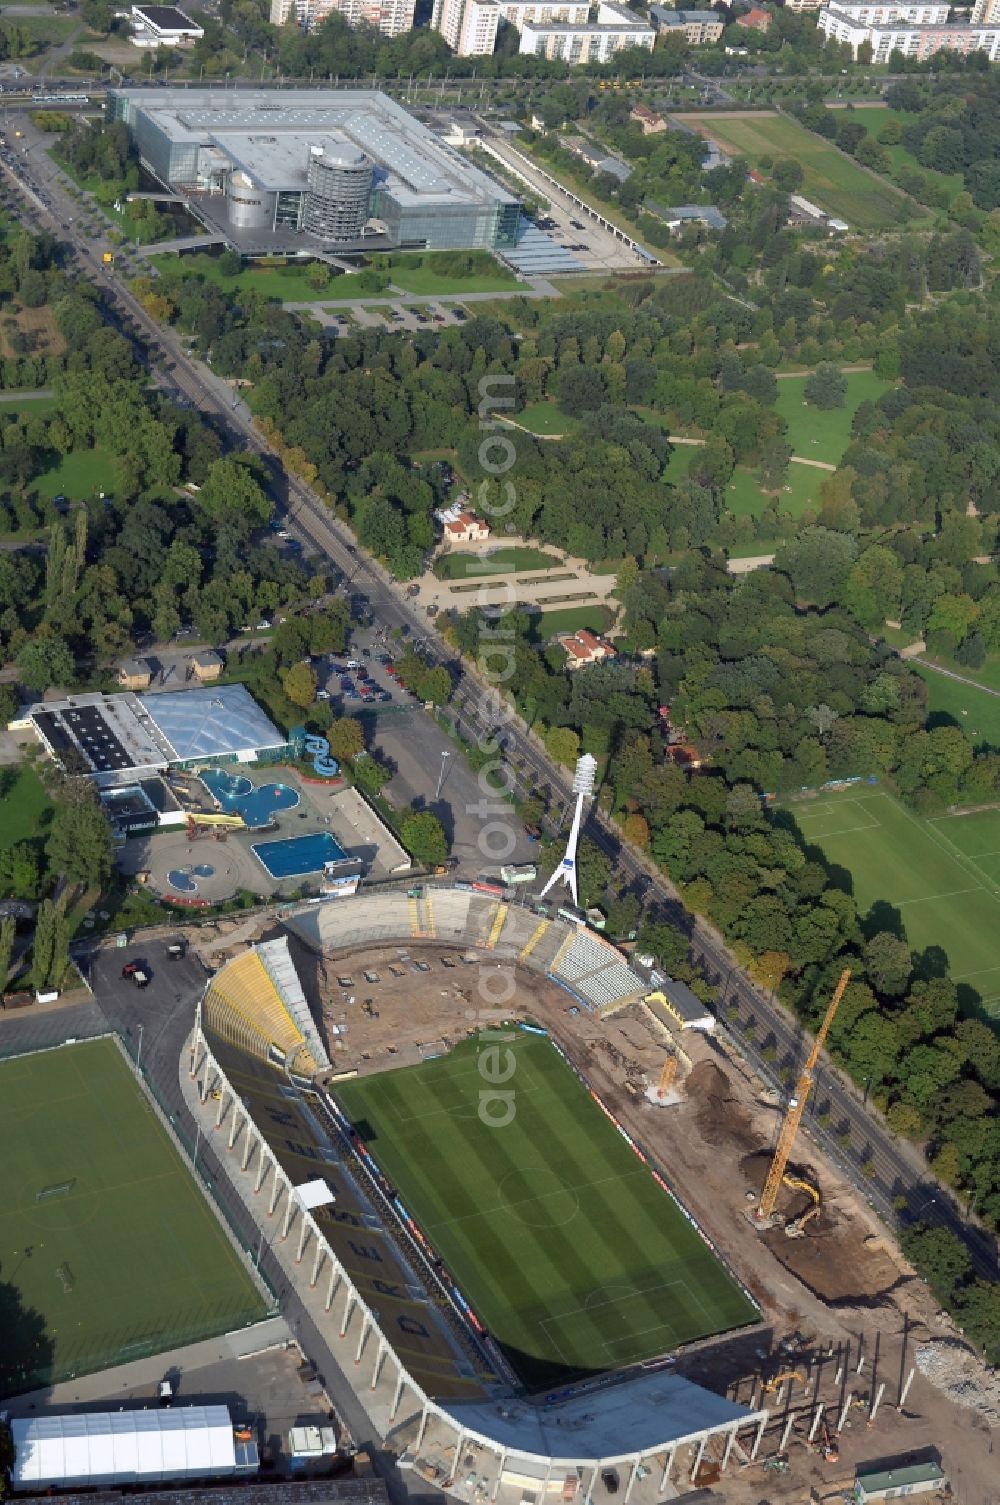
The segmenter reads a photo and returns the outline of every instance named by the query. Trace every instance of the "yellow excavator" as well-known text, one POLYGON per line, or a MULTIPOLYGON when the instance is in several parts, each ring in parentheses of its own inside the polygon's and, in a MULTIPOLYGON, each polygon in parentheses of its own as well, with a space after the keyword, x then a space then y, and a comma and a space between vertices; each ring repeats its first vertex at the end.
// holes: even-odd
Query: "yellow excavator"
POLYGON ((810 1221, 817 1217, 822 1209, 821 1196, 818 1188, 804 1178, 785 1172, 782 1176, 782 1183, 807 1195, 811 1200, 812 1205, 796 1219, 791 1220, 785 1225, 784 1232, 788 1238, 800 1238, 804 1236, 805 1230, 810 1221))
POLYGON ((793 1386, 797 1380, 804 1388, 806 1384, 806 1377, 799 1371, 793 1369, 779 1372, 763 1385, 761 1392, 765 1394, 777 1392, 785 1383, 790 1382, 793 1386))

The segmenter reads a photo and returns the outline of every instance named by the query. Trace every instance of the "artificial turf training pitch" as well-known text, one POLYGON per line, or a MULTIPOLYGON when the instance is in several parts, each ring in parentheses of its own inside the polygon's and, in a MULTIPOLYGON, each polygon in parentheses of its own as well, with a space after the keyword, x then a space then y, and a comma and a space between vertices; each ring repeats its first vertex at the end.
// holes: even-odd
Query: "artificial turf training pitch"
POLYGON ((229 1330, 264 1315, 265 1304, 221 1228, 202 1191, 166 1133, 112 1040, 102 1039, 0 1062, 0 1396, 17 1393, 75 1374, 89 1372, 229 1330))
POLYGON ((337 1085, 338 1099, 365 1144, 478 1316, 529 1389, 540 1389, 582 1374, 605 1371, 657 1356, 686 1343, 757 1321, 756 1308, 669 1194, 660 1187, 547 1039, 511 1030, 496 1059, 478 1055, 496 1045, 495 1038, 481 1036, 426 1064, 337 1085), (512 1092, 513 1120, 503 1128, 489 1126, 501 1103, 480 1112, 484 1091, 512 1092), (500 1089, 483 1078, 480 1063, 497 1075, 512 1063, 513 1071, 500 1089))

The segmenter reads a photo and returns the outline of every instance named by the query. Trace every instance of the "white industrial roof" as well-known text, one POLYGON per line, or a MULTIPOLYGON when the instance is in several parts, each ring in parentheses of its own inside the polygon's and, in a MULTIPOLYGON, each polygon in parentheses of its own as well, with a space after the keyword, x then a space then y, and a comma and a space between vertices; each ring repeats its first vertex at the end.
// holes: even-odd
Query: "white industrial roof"
POLYGON ((434 201, 449 207, 513 202, 513 194, 469 161, 461 157, 423 123, 388 96, 371 89, 224 90, 195 86, 181 89, 131 88, 110 91, 109 98, 126 100, 128 121, 141 109, 169 141, 219 147, 263 189, 303 189, 310 146, 329 140, 363 151, 374 163, 376 185, 386 190, 401 204, 430 206, 434 201))
POLYGON ((198 758, 241 754, 280 748, 287 741, 256 703, 243 684, 188 688, 137 697, 138 703, 172 751, 171 761, 185 762, 198 758))
POLYGON ((45 1415, 13 1419, 11 1426, 16 1455, 13 1473, 14 1488, 37 1489, 62 1485, 91 1485, 229 1474, 235 1470, 235 1451, 232 1422, 226 1405, 193 1406, 126 1412, 45 1415))

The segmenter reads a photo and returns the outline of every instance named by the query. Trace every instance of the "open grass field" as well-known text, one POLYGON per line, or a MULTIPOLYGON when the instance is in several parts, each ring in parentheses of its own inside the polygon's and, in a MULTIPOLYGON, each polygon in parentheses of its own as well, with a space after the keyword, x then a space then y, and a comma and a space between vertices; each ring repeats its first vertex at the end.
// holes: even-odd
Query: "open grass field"
POLYGON ((888 794, 864 784, 842 792, 824 792, 817 799, 790 807, 806 841, 818 844, 829 861, 846 869, 852 876, 856 901, 862 914, 880 901, 898 910, 910 945, 916 950, 936 945, 947 954, 952 979, 973 988, 982 1001, 983 1013, 1000 1020, 1000 959, 995 938, 1000 919, 1000 810, 919 819, 888 794))
POLYGON ((972 669, 958 664, 954 659, 926 653, 921 657, 933 663, 938 663, 978 685, 982 685, 1000 692, 1000 653, 990 655, 979 669, 972 669))
POLYGON ((442 555, 435 563, 434 571, 441 579, 466 579, 505 573, 517 570, 540 570, 557 568, 562 562, 558 556, 529 546, 497 547, 484 554, 459 552, 442 555))
POLYGON ((256 291, 268 298, 286 302, 326 302, 355 295, 356 288, 347 289, 346 279, 335 277, 320 290, 310 284, 304 268, 300 265, 260 266, 242 269, 234 275, 226 275, 219 269, 218 258, 205 252, 188 252, 181 257, 169 252, 148 258, 166 278, 188 276, 199 277, 216 284, 226 292, 256 291))
POLYGON ((725 490, 725 507, 736 516, 758 516, 769 506, 776 503, 779 511, 798 518, 808 510, 818 511, 820 504, 820 490, 827 473, 807 466, 790 464, 781 489, 776 495, 762 491, 753 472, 743 467, 737 467, 725 490))
MULTIPOLYGON (((891 161, 894 173, 904 167, 914 169, 947 192, 949 206, 965 186, 964 179, 961 173, 949 174, 925 167, 902 143, 891 145, 880 143, 891 161)), ((912 112, 875 108, 856 112, 854 118, 864 125, 872 138, 878 140, 880 131, 887 121, 892 120, 905 127, 917 119, 917 115, 912 112)))
POLYGON ((844 219, 852 229, 875 229, 896 223, 897 193, 883 181, 837 150, 832 144, 787 116, 759 112, 745 115, 719 114, 708 116, 685 115, 685 123, 719 143, 724 150, 743 157, 755 168, 763 158, 790 157, 801 163, 804 175, 801 193, 832 216, 844 219))
POLYGON ((114 1042, 108 1038, 0 1062, 0 1263, 3 1280, 17 1292, 22 1313, 6 1323, 0 1350, 0 1397, 62 1378, 93 1371, 242 1326, 264 1315, 264 1302, 219 1225, 202 1192, 148 1104, 114 1042))
POLYGON ((576 433, 581 427, 580 420, 562 412, 553 402, 541 401, 526 406, 512 415, 513 421, 534 434, 544 437, 560 437, 576 433))
POLYGON ((51 416, 58 410, 58 398, 54 396, 42 397, 29 396, 23 393, 13 392, 0 395, 0 416, 47 417, 51 416))
POLYGON ((677 1206, 633 1153, 547 1039, 511 1030, 502 1046, 475 1039, 424 1065, 337 1085, 337 1094, 360 1135, 485 1325, 530 1388, 647 1359, 697 1339, 756 1321, 756 1308, 677 1206), (491 1090, 478 1065, 507 1076, 503 1091, 513 1093, 514 1117, 503 1128, 491 1126, 482 1093, 491 1090), (496 1064, 481 1052, 499 1048, 496 1064))
POLYGON ((434 257, 411 253, 394 256, 386 267, 395 286, 412 295, 458 294, 509 291, 528 286, 486 253, 470 253, 475 268, 467 275, 459 276, 440 270, 434 257))
POLYGON ((856 410, 864 400, 877 400, 892 384, 868 371, 846 373, 847 393, 844 407, 823 410, 805 402, 804 389, 807 377, 788 376, 778 381, 776 408, 788 425, 787 439, 795 456, 837 465, 850 441, 851 424, 856 410))
POLYGON ((73 500, 83 500, 95 496, 100 489, 113 494, 115 487, 115 475, 113 458, 109 452, 100 448, 79 450, 62 457, 57 465, 35 477, 31 485, 41 494, 50 497, 63 495, 73 500))
MULTIPOLYGON (((537 642, 543 642, 555 634, 577 632, 584 627, 598 634, 606 632, 613 623, 614 615, 610 609, 600 604, 586 604, 552 609, 532 615, 532 635, 537 642)), ((596 573, 604 572, 598 569, 596 573)))
POLYGON ((974 746, 1000 751, 1000 696, 990 693, 988 689, 961 683, 919 664, 912 665, 928 686, 928 725, 954 724, 962 728, 974 746))
POLYGON ((0 848, 10 847, 19 842, 39 837, 45 833, 53 810, 52 804, 35 770, 28 763, 0 768, 0 848))

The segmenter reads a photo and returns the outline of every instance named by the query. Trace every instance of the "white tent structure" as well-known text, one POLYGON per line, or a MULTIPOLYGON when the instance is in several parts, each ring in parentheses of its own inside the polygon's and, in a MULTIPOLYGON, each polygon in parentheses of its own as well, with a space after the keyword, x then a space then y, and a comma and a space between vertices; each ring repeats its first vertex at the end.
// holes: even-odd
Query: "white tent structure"
POLYGON ((224 1476, 257 1469, 257 1447, 236 1440, 228 1407, 219 1405, 105 1413, 53 1414, 14 1419, 11 1424, 15 1453, 12 1488, 37 1492, 50 1488, 114 1486, 224 1476))

